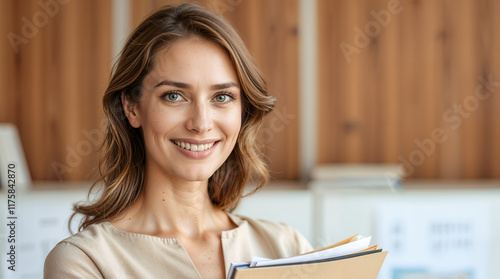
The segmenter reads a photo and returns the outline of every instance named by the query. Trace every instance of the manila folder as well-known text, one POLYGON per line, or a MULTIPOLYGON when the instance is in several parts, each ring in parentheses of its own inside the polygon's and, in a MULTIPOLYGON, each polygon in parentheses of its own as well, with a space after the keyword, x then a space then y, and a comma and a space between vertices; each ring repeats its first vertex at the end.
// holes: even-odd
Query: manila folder
POLYGON ((235 274, 234 279, 264 279, 287 278, 303 278, 318 279, 322 278, 345 279, 349 279, 353 278, 360 279, 376 279, 378 274, 387 254, 387 250, 383 252, 375 253, 349 258, 325 262, 311 263, 307 263, 288 265, 238 269, 235 274))

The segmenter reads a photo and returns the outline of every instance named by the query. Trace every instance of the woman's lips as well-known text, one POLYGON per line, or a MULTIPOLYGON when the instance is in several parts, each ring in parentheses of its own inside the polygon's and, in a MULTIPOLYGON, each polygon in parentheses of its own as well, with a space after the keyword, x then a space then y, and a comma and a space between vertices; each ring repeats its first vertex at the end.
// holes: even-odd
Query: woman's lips
POLYGON ((203 144, 187 143, 189 142, 179 141, 175 140, 174 143, 178 146, 184 149, 196 152, 205 151, 203 150, 208 150, 213 147, 213 146, 216 142, 216 141, 208 143, 203 144))
POLYGON ((173 140, 172 142, 178 149, 182 154, 190 158, 195 159, 202 159, 207 157, 211 155, 219 144, 220 140, 207 143, 200 143, 196 144, 178 140, 173 140))

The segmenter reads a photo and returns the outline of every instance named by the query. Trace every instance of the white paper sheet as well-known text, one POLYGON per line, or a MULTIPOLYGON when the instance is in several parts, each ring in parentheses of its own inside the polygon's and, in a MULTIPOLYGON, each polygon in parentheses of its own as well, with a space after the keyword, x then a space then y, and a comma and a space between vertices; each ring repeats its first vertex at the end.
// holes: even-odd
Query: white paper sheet
POLYGON ((358 236, 358 239, 343 245, 314 253, 302 255, 286 258, 273 260, 263 259, 258 257, 254 257, 251 264, 251 267, 256 266, 268 266, 273 265, 294 263, 301 262, 306 262, 320 260, 329 258, 339 256, 345 255, 357 252, 365 249, 369 247, 371 239, 371 237, 366 237, 358 236))

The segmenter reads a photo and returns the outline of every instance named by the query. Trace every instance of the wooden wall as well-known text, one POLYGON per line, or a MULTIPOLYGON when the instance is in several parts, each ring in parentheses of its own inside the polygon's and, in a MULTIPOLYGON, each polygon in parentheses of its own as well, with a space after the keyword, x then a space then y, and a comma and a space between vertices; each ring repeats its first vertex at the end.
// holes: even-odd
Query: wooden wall
POLYGON ((1 0, 0 5, 0 89, 0 122, 11 122, 17 125, 33 180, 85 180, 91 178, 91 171, 96 163, 97 144, 86 135, 94 135, 102 119, 101 98, 109 76, 111 55, 110 39, 111 35, 110 15, 111 11, 111 1, 92 0, 88 1, 39 1, 50 5, 43 6, 36 1, 1 0))
MULTIPOLYGON (((318 0, 318 124, 317 163, 403 163, 411 178, 500 178, 500 40, 500 2, 492 0, 401 0, 399 4, 394 0, 318 0)), ((112 0, 47 0, 42 3, 58 3, 44 8, 35 0, 1 0, 0 5, 0 96, 0 122, 13 122, 18 126, 33 180, 89 180, 97 160, 97 141, 102 117, 100 102, 110 73, 112 26, 112 0), (26 38, 14 50, 8 34, 16 34, 26 38), (37 30, 23 30, 24 19, 38 25, 37 30)), ((299 179, 299 122, 298 31, 299 19, 298 0, 204 0, 199 2, 210 7, 230 20, 243 37, 279 101, 275 112, 268 117, 262 136, 273 176, 278 179, 299 179)), ((132 27, 159 5, 182 1, 148 0, 130 0, 131 22, 132 27)))
POLYGON ((318 0, 319 46, 319 120, 318 163, 360 162, 383 163, 403 163, 410 178, 442 178, 457 179, 500 178, 500 32, 500 1, 472 0, 446 1, 416 0, 412 1, 378 0, 318 0))

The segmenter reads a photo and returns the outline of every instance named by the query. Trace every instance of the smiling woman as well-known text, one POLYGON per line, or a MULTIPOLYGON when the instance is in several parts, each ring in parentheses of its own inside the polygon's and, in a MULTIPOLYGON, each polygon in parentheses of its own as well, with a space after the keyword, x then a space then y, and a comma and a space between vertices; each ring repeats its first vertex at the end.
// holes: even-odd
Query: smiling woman
POLYGON ((184 4, 176 7, 163 7, 144 20, 130 36, 118 60, 103 100, 103 105, 108 121, 100 168, 101 178, 93 187, 103 186, 101 198, 92 204, 75 205, 75 214, 83 214, 80 232, 59 243, 47 257, 44 272, 46 278, 224 278, 232 261, 249 261, 255 255, 272 258, 293 256, 310 250, 310 245, 298 231, 286 225, 234 215, 229 211, 237 206, 247 182, 252 179, 260 190, 270 179, 257 147, 257 135, 264 116, 274 108, 275 98, 269 94, 260 73, 240 38, 230 25, 218 15, 192 4, 184 4))
POLYGON ((159 176, 157 184, 179 180, 188 181, 207 181, 224 162, 235 147, 241 125, 242 108, 239 83, 236 72, 227 53, 215 43, 199 37, 192 37, 180 40, 158 54, 151 72, 144 77, 141 101, 138 103, 128 99, 125 93, 122 93, 122 99, 129 122, 135 128, 141 128, 145 146, 147 166, 146 177, 152 178, 159 176))

